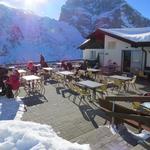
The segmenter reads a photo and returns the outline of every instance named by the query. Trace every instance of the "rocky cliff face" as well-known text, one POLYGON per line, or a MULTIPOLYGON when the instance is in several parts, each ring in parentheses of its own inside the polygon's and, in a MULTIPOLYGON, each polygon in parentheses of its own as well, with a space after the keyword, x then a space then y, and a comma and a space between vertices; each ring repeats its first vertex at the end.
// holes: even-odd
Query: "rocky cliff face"
POLYGON ((142 16, 139 12, 134 9, 124 0, 67 0, 67 2, 63 5, 60 16, 59 20, 62 21, 68 22, 70 24, 74 26, 81 32, 83 36, 86 36, 97 28, 101 27, 106 28, 115 28, 136 27, 145 27, 150 26, 150 20, 142 16))

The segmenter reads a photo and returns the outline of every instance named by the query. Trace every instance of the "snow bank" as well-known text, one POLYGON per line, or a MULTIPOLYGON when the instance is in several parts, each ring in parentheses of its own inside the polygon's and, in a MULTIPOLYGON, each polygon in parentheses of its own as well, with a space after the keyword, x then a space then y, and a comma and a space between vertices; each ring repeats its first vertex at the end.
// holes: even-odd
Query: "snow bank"
POLYGON ((128 129, 128 132, 135 136, 135 137, 143 140, 148 140, 146 139, 150 138, 150 132, 146 130, 142 130, 142 132, 140 133, 135 133, 128 129))
POLYGON ((56 134, 50 126, 29 122, 18 121, 12 120, 14 121, 1 121, 0 124, 0 149, 11 150, 9 149, 22 150, 30 150, 28 149, 35 150, 80 150, 90 150, 89 145, 80 145, 77 143, 72 143, 63 139, 56 134))
POLYGON ((19 97, 15 98, 7 99, 9 98, 4 97, 0 97, 0 120, 14 120, 12 119, 19 120, 21 118, 24 112, 24 105, 22 101, 19 97))

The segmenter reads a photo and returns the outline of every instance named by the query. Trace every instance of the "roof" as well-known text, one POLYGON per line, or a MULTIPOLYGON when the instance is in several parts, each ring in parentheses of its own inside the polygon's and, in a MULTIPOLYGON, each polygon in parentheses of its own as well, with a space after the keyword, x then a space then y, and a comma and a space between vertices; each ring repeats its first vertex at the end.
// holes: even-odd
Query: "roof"
POLYGON ((83 49, 95 49, 100 48, 98 49, 104 48, 104 45, 102 41, 96 40, 88 39, 82 43, 78 48, 83 49))
POLYGON ((150 42, 150 27, 145 27, 143 28, 128 28, 112 29, 108 29, 100 28, 98 29, 108 33, 118 36, 131 41, 136 42, 150 42))
POLYGON ((131 44, 131 46, 136 47, 150 47, 150 27, 145 27, 143 28, 117 28, 111 29, 99 28, 95 31, 92 33, 86 38, 89 38, 78 47, 81 49, 88 49, 99 48, 103 48, 104 46, 104 36, 107 35, 120 40, 125 42, 131 44))

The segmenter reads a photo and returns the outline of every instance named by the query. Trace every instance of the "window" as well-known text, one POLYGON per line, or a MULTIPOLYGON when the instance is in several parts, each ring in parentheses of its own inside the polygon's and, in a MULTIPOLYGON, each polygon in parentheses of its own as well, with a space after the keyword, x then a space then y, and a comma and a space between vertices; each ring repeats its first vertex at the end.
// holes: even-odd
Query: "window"
POLYGON ((96 59, 96 51, 91 51, 90 57, 92 57, 89 59, 94 60, 96 59))
POLYGON ((108 43, 108 49, 115 49, 116 47, 116 42, 115 41, 111 41, 109 42, 108 43))

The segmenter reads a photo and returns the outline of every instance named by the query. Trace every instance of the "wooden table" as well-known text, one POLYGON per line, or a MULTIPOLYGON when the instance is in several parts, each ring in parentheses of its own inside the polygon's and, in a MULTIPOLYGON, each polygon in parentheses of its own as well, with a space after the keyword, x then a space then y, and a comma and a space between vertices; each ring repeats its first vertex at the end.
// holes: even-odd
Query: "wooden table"
POLYGON ((75 72, 67 71, 59 71, 55 73, 58 75, 63 76, 63 85, 65 86, 67 82, 67 77, 69 77, 75 74, 73 73, 75 72))
POLYGON ((53 72, 55 69, 56 68, 49 67, 45 67, 42 69, 46 72, 44 72, 45 78, 47 78, 51 77, 53 72), (48 75, 49 75, 49 77, 45 77, 48 75))
POLYGON ((124 84, 123 87, 125 91, 128 91, 126 83, 127 82, 132 80, 132 78, 118 75, 111 75, 113 76, 109 76, 109 78, 117 80, 121 80, 124 84))
POLYGON ((41 64, 34 64, 34 66, 39 67, 41 67, 41 64))
POLYGON ((87 67, 87 71, 92 72, 94 75, 95 73, 95 80, 96 78, 97 72, 98 74, 101 70, 100 69, 88 68, 87 67))
POLYGON ((50 67, 44 67, 43 70, 50 71, 54 70, 54 68, 50 67))
POLYGON ((22 77, 24 75, 28 72, 27 71, 23 69, 19 69, 18 71, 22 77))
POLYGON ((29 75, 21 77, 27 81, 32 81, 42 79, 38 76, 32 75, 29 75))
POLYGON ((132 78, 118 75, 111 75, 113 76, 109 76, 109 78, 118 79, 118 80, 122 80, 123 82, 132 80, 132 78))
POLYGON ((10 66, 7 68, 11 69, 15 69, 17 67, 13 66, 10 66))
POLYGON ((29 94, 30 96, 31 91, 32 93, 39 90, 37 89, 40 87, 40 83, 42 83, 38 81, 41 81, 41 77, 33 75, 28 75, 26 76, 22 76, 22 79, 26 81, 25 82, 24 88, 28 96, 29 94))
POLYGON ((57 62, 56 65, 61 65, 62 63, 61 62, 57 62))
POLYGON ((93 81, 89 80, 85 80, 83 81, 77 82, 78 85, 84 87, 91 89, 93 91, 92 96, 95 101, 96 97, 96 88, 103 86, 104 84, 93 81))
POLYGON ((59 71, 56 73, 62 75, 67 76, 74 75, 74 72, 68 71, 59 71))
POLYGON ((77 69, 80 68, 81 65, 77 64, 73 64, 73 68, 77 69))
POLYGON ((94 72, 92 73, 97 73, 101 71, 100 69, 88 68, 87 67, 87 71, 94 72))

